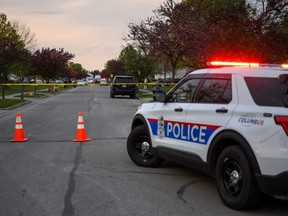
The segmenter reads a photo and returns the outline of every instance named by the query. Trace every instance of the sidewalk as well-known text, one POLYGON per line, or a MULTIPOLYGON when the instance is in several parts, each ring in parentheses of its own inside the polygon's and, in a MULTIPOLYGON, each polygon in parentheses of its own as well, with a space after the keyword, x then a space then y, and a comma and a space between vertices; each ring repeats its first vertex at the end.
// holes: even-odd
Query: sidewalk
MULTIPOLYGON (((33 97, 34 92, 30 91, 32 92, 25 92, 23 96, 23 99, 26 100, 32 101, 40 99, 47 97, 50 97, 48 96, 52 94, 51 93, 47 93, 48 91, 48 89, 41 89, 43 90, 39 90, 36 92, 45 95, 41 97, 33 97), (31 95, 28 94, 31 93, 31 95)), ((14 93, 16 94, 5 95, 5 99, 21 99, 21 93, 14 93)), ((2 95, 1 98, 2 100, 2 95)))
MULTIPOLYGON (((17 93, 15 94, 5 95, 5 99, 19 99, 20 101, 21 97, 21 93, 17 93)), ((24 100, 31 100, 32 101, 37 99, 39 98, 28 97, 24 95, 24 100)), ((2 95, 1 98, 2 100, 2 95)))

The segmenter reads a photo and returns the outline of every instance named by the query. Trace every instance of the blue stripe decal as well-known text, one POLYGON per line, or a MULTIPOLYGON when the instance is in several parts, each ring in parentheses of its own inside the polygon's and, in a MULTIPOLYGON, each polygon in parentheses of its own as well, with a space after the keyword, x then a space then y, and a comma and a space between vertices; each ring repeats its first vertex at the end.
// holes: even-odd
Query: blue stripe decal
POLYGON ((209 139, 214 132, 220 126, 210 125, 206 125, 190 123, 185 122, 163 121, 162 123, 158 124, 158 120, 156 119, 148 119, 152 132, 152 134, 156 136, 169 138, 178 140, 191 142, 199 144, 206 145, 209 139), (162 131, 162 136, 160 131, 162 131))
POLYGON ((157 136, 158 133, 157 132, 158 125, 157 121, 150 121, 149 119, 150 126, 152 130, 152 134, 157 136))

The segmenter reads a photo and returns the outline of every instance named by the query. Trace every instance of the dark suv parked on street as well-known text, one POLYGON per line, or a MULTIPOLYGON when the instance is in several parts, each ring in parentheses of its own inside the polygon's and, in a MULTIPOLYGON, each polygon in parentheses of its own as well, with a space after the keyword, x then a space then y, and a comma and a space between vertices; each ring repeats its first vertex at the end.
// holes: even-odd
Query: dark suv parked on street
POLYGON ((114 98, 115 95, 123 95, 121 96, 129 95, 131 99, 136 97, 136 84, 135 84, 132 76, 120 75, 116 75, 118 76, 115 76, 111 84, 110 93, 110 97, 113 98, 114 98))

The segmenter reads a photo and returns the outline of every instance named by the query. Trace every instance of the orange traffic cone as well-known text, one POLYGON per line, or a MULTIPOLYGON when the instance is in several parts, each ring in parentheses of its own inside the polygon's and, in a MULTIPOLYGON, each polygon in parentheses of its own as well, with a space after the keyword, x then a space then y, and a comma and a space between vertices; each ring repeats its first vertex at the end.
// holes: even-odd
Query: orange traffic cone
POLYGON ((86 138, 86 132, 84 126, 83 116, 82 112, 79 112, 78 117, 78 121, 76 133, 76 138, 71 141, 76 142, 83 142, 91 140, 91 138, 86 138))
POLYGON ((29 139, 24 137, 24 132, 22 124, 21 117, 20 113, 18 112, 16 115, 16 122, 14 134, 14 139, 11 140, 11 142, 24 142, 28 140, 29 139))

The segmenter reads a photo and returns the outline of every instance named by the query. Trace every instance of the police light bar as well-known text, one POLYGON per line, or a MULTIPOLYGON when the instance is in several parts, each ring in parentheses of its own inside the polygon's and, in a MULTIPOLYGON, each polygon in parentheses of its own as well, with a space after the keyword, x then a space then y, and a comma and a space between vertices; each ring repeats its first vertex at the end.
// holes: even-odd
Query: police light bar
POLYGON ((207 62, 207 65, 212 66, 221 66, 225 67, 224 66, 245 67, 259 67, 260 65, 259 63, 243 62, 229 62, 217 61, 213 61, 211 62, 207 62))

